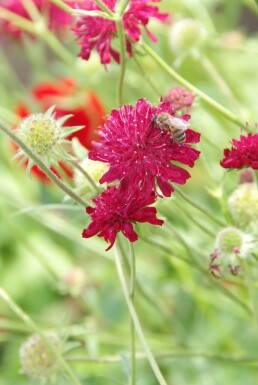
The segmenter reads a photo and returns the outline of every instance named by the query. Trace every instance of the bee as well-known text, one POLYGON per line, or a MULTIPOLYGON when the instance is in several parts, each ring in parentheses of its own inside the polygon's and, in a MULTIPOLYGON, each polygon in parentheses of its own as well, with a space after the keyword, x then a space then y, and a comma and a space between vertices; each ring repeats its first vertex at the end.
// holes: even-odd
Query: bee
POLYGON ((162 112, 154 117, 153 122, 153 124, 161 130, 169 133, 171 138, 171 141, 175 142, 178 144, 182 144, 185 142, 186 138, 185 132, 189 125, 187 121, 177 117, 175 117, 166 112, 162 112))

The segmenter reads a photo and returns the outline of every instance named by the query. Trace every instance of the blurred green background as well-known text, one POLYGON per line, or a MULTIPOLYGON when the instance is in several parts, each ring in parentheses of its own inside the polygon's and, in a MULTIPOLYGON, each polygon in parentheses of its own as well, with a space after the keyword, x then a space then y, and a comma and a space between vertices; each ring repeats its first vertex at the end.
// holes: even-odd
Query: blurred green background
MULTIPOLYGON (((83 385, 126 384, 129 350, 129 320, 113 262, 113 250, 105 252, 106 244, 100 238, 82 239, 80 234, 89 221, 83 209, 73 205, 55 186, 43 184, 34 178, 28 178, 22 166, 12 159, 13 154, 9 139, 0 133, 0 284, 41 329, 58 331, 71 350, 66 357, 78 356, 91 357, 101 361, 101 357, 112 356, 114 362, 71 362, 83 385)), ((176 192, 171 199, 165 199, 157 206, 161 217, 167 218, 162 229, 142 224, 138 229, 141 239, 136 243, 137 275, 138 280, 136 306, 147 338, 152 349, 159 356, 158 361, 169 385, 197 384, 202 385, 253 385, 258 382, 258 335, 253 320, 243 307, 250 301, 242 278, 230 278, 224 282, 213 280, 208 271, 209 259, 219 227, 210 218, 189 207, 176 192), (230 298, 228 292, 241 299, 241 305, 230 298), (195 222, 196 218, 210 233, 205 232, 195 222), (246 357, 254 359, 245 362, 238 357, 246 357)), ((183 76, 252 126, 256 122, 258 71, 257 65, 258 43, 258 8, 254 1, 200 0, 163 0, 159 6, 172 14, 171 25, 164 26, 156 22, 152 23, 150 29, 159 39, 157 44, 150 43, 154 50, 183 76), (205 38, 200 46, 194 44, 193 49, 174 52, 171 46, 171 30, 174 22, 189 17, 200 22, 205 31, 205 38)), ((25 101, 36 111, 37 107, 30 98, 29 90, 39 82, 52 81, 61 77, 73 77, 81 89, 94 90, 106 108, 107 113, 117 106, 117 89, 119 66, 112 62, 106 72, 95 53, 87 63, 75 58, 79 49, 70 35, 63 44, 74 56, 74 67, 64 62, 39 39, 23 39, 22 43, 4 34, 0 38, 0 115, 11 122, 13 112, 18 102, 25 101)), ((223 203, 238 183, 238 173, 224 173, 219 162, 232 137, 239 137, 240 130, 197 98, 192 113, 192 127, 203 134, 199 148, 203 153, 191 173, 192 177, 183 189, 187 194, 207 208, 218 218, 224 221, 223 203)), ((32 331, 0 300, 0 385, 29 384, 32 380, 19 373, 19 348, 32 331)), ((125 102, 134 104, 142 96, 157 104, 159 98, 145 77, 149 77, 161 96, 177 85, 157 65, 137 47, 136 59, 144 70, 144 76, 134 59, 127 60, 124 90, 125 102)), ((137 362, 137 385, 153 385, 157 383, 147 361, 140 358, 137 362)), ((57 384, 66 384, 70 381, 62 377, 57 384)), ((142 352, 141 344, 137 341, 137 351, 142 352)), ((128 246, 124 240, 123 245, 126 255, 128 246)))

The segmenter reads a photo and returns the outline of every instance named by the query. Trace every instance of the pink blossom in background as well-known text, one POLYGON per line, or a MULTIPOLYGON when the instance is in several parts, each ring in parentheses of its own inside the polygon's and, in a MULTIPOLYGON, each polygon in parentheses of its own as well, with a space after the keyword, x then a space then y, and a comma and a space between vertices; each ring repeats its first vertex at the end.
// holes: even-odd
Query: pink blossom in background
POLYGON ((96 207, 87 207, 86 211, 91 217, 92 221, 87 228, 83 230, 82 237, 87 238, 97 235, 100 237, 104 237, 105 241, 110 243, 108 250, 113 246, 118 232, 121 231, 125 237, 131 242, 138 240, 138 235, 134 230, 133 223, 138 222, 140 223, 147 222, 154 225, 162 225, 164 222, 156 217, 156 208, 148 206, 154 203, 156 198, 154 194, 148 196, 142 191, 131 188, 125 191, 123 191, 116 187, 110 187, 99 196, 92 200, 96 207))
POLYGON ((104 125, 100 132, 101 138, 100 142, 95 143, 94 149, 89 155, 90 159, 108 163, 109 169, 100 180, 100 183, 111 183, 119 179, 122 189, 127 189, 129 185, 134 185, 136 189, 144 191, 146 195, 150 195, 154 190, 156 193, 156 182, 161 191, 164 196, 170 196, 173 190, 171 183, 184 184, 189 177, 190 179, 190 173, 178 165, 171 162, 172 161, 193 167, 196 159, 198 159, 200 152, 190 146, 200 141, 200 134, 190 129, 186 129, 186 140, 184 144, 180 145, 175 142, 171 142, 171 138, 169 133, 165 132, 154 126, 153 121, 154 117, 161 112, 165 112, 172 113, 171 106, 169 102, 161 102, 158 106, 154 106, 144 99, 139 99, 135 106, 129 105, 125 105, 121 108, 112 110, 111 115, 104 125))
POLYGON ((170 102, 172 106, 174 111, 177 111, 182 110, 183 113, 189 113, 191 109, 191 107, 194 101, 195 97, 193 93, 183 87, 175 87, 170 89, 164 98, 164 101, 166 101, 170 102))
POLYGON ((241 135, 240 140, 232 139, 232 145, 231 149, 224 149, 224 157, 220 163, 223 168, 227 168, 240 169, 244 167, 250 167, 256 170, 258 169, 258 134, 253 134, 249 133, 246 135, 241 135))
MULTIPOLYGON (((72 17, 66 12, 61 9, 51 2, 51 0, 32 0, 38 10, 46 19, 48 23, 49 28, 55 32, 63 33, 62 29, 71 25, 72 21, 72 17)), ((31 18, 23 4, 22 0, 3 0, 0 2, 0 6, 26 19, 31 20, 31 18)), ((0 30, 10 34, 16 37, 19 37, 23 31, 12 23, 0 18, 0 30)), ((72 7, 75 2, 67 0, 66 3, 72 7)))
MULTIPOLYGON (((115 22, 98 16, 95 17, 85 16, 78 17, 76 25, 73 29, 74 34, 76 35, 78 44, 82 47, 79 56, 86 60, 89 59, 91 52, 94 48, 98 51, 102 64, 107 64, 111 62, 111 57, 117 62, 119 62, 119 53, 111 46, 113 38, 117 35, 117 28, 115 22)), ((155 37, 147 28, 150 19, 155 18, 163 22, 167 21, 168 14, 159 12, 158 7, 151 5, 152 2, 158 2, 161 0, 131 0, 126 11, 123 16, 123 26, 126 33, 130 39, 126 38, 126 48, 129 55, 132 56, 132 42, 129 40, 138 41, 141 36, 141 26, 145 29, 148 35, 153 41, 158 41, 155 37)), ((87 10, 100 10, 100 9, 93 0, 85 0, 80 3, 79 1, 75 7, 87 10)), ((102 0, 109 7, 111 11, 115 11, 117 0, 102 0)))

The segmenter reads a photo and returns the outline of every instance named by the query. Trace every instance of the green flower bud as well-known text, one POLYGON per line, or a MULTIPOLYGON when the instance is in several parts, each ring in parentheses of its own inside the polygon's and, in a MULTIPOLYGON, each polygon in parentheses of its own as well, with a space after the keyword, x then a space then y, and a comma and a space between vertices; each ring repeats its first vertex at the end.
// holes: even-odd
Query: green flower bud
MULTIPOLYGON (((87 158, 81 162, 80 165, 87 173, 96 186, 100 187, 99 181, 103 174, 108 171, 108 167, 107 167, 106 163, 91 160, 87 158)), ((99 193, 93 187, 89 180, 76 168, 74 171, 74 180, 76 191, 82 196, 86 198, 91 199, 99 193)), ((103 184, 102 187, 106 187, 103 184)))
MULTIPOLYGON (((26 342, 21 346, 20 351, 20 356, 21 372, 27 375, 30 379, 41 380, 41 382, 51 381, 54 382, 57 378, 60 373, 59 370, 59 366, 56 357, 47 345, 42 339, 40 335, 36 334, 30 336, 26 342)), ((46 337, 56 350, 60 352, 62 351, 62 344, 60 339, 57 334, 53 333, 47 333, 46 337)))
POLYGON ((236 190, 232 193, 228 200, 228 205, 232 218, 239 228, 245 230, 249 230, 257 225, 258 221, 258 191, 257 187, 255 183, 245 183, 238 186, 236 190))
POLYGON ((52 116, 48 117, 41 113, 33 114, 24 119, 21 123, 18 129, 18 134, 25 144, 31 148, 38 156, 43 157, 48 155, 58 143, 61 137, 61 130, 60 126, 57 121, 52 116))
POLYGON ((206 36, 206 32, 204 28, 200 22, 196 20, 192 19, 183 19, 173 24, 171 28, 169 37, 170 45, 173 51, 178 52, 182 52, 189 51, 198 47, 202 44, 206 36))

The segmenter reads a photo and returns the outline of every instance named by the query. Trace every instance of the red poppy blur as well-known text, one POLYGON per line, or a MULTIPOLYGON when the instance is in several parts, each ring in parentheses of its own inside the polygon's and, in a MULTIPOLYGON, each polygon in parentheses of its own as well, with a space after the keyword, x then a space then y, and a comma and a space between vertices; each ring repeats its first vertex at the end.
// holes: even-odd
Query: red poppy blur
MULTIPOLYGON (((93 91, 79 90, 76 86, 75 82, 72 79, 64 78, 54 82, 43 82, 35 86, 30 93, 38 106, 40 111, 44 112, 53 105, 56 105, 55 114, 57 118, 71 114, 73 115, 66 122, 65 126, 84 126, 84 128, 70 135, 67 139, 77 138, 84 147, 90 150, 92 147, 92 141, 98 139, 98 127, 104 123, 105 110, 101 102, 98 97, 93 91)), ((25 103, 21 102, 16 106, 15 111, 19 117, 24 118, 33 112, 29 108, 25 103)), ((33 175, 37 175, 42 182, 50 181, 47 177, 37 166, 33 166, 31 171, 33 175)), ((72 173, 69 167, 67 167, 62 161, 61 167, 69 177, 72 177, 72 173)), ((52 167, 51 169, 58 175, 58 173, 52 167)), ((17 150, 17 145, 13 147, 17 150)))

